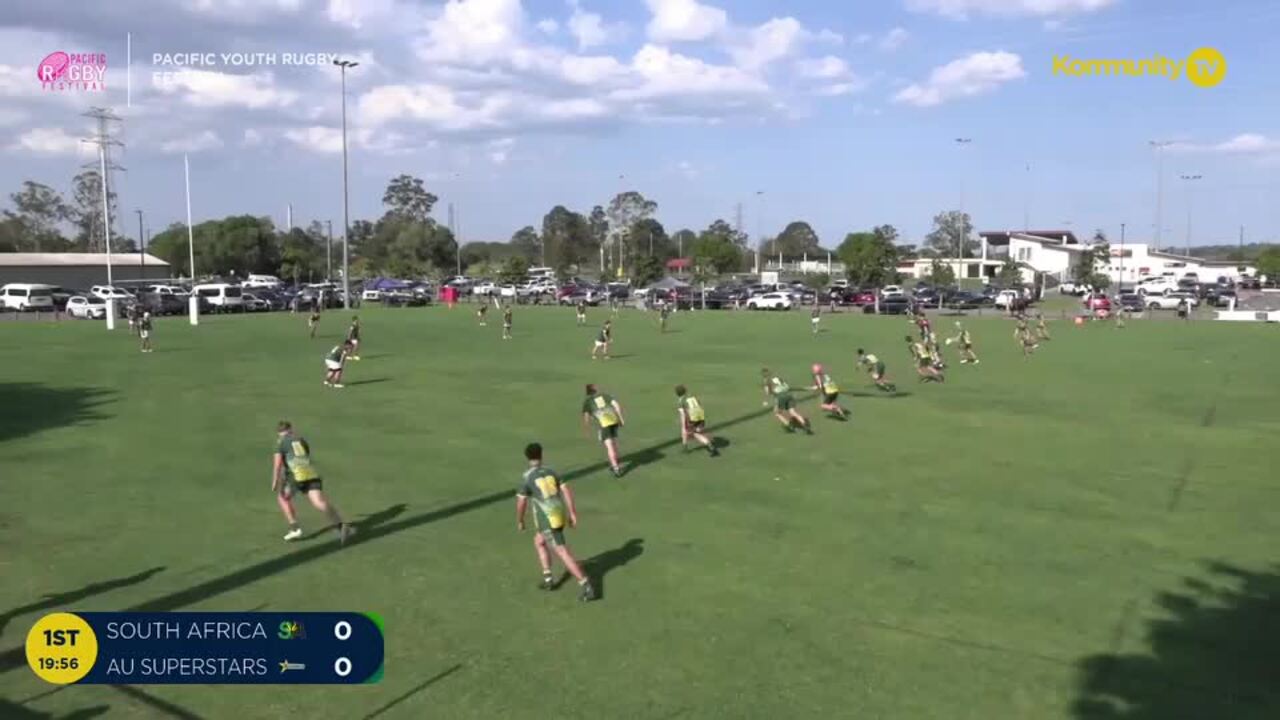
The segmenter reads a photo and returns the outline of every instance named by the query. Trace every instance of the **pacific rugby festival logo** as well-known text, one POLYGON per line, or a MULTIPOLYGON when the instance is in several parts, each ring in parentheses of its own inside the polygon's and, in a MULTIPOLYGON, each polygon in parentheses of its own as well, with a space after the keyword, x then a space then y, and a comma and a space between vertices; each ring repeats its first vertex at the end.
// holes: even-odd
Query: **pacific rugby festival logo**
POLYGON ((36 75, 44 91, 59 92, 71 90, 94 92, 100 92, 105 89, 105 74, 107 67, 106 53, 69 53, 62 51, 56 51, 45 57, 37 66, 36 75))

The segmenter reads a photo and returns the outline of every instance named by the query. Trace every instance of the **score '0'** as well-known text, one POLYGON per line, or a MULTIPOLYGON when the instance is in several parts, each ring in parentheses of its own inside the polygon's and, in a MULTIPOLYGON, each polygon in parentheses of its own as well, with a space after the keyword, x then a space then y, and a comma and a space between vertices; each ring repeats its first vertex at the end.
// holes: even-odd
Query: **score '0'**
POLYGON ((335 637, 339 640, 344 641, 350 638, 352 633, 352 626, 346 621, 341 621, 336 624, 334 629, 335 637))
POLYGON ((340 657, 335 661, 334 668, 335 673, 340 677, 346 677, 351 673, 352 667, 351 661, 345 657, 340 657))

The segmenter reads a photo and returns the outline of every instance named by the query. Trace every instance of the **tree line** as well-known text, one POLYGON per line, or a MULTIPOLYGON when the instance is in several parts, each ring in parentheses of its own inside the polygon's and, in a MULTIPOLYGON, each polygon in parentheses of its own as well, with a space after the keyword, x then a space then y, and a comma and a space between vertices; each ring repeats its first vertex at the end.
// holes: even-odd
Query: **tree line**
MULTIPOLYGON (((546 213, 539 226, 522 226, 505 242, 469 242, 460 248, 452 230, 432 217, 439 198, 419 178, 404 174, 391 179, 382 196, 383 214, 375 220, 354 220, 349 235, 352 276, 443 277, 460 269, 473 276, 516 278, 531 265, 549 266, 563 276, 595 273, 611 278, 624 273, 634 282, 645 283, 665 275, 668 261, 680 257, 689 258, 688 272, 699 280, 752 270, 757 249, 767 258, 824 260, 829 255, 845 264, 847 277, 856 284, 879 285, 899 280, 898 263, 918 256, 914 246, 900 244, 899 232, 890 224, 848 234, 833 248, 826 248, 810 224, 798 219, 753 247, 746 233, 719 217, 699 232, 685 227, 672 233, 657 219, 658 204, 637 191, 626 191, 582 214, 559 204, 546 213)), ((196 266, 201 275, 270 274, 302 283, 336 276, 341 266, 340 227, 335 241, 332 228, 317 221, 304 228, 278 229, 270 218, 238 215, 202 222, 192 228, 196 266)), ((101 184, 96 170, 76 175, 70 201, 49 186, 29 181, 9 197, 12 205, 0 219, 0 252, 102 252, 105 246, 101 215, 101 184)), ((977 252, 969 215, 949 210, 938 214, 919 254, 943 259, 977 252)), ((175 274, 189 276, 187 226, 177 222, 149 239, 146 250, 170 263, 175 274)), ((113 232, 111 247, 116 251, 133 252, 138 248, 133 238, 113 232)), ((948 281, 949 265, 935 262, 935 282, 948 281)))

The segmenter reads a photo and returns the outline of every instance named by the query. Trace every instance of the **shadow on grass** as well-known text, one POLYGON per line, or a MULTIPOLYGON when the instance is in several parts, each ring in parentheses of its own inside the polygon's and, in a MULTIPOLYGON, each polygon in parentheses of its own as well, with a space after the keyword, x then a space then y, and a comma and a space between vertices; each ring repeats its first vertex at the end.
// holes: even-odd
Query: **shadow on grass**
POLYGON ((582 562, 584 571, 590 579, 599 600, 603 600, 605 596, 605 577, 608 573, 629 563, 639 557, 644 551, 644 540, 640 538, 632 538, 620 547, 600 553, 582 562))
MULTIPOLYGON (((255 563, 183 589, 178 590, 121 610, 127 612, 166 612, 180 609, 238 589, 279 573, 342 551, 344 546, 334 543, 309 543, 292 552, 255 563)), ((457 503, 400 519, 394 519, 405 510, 401 503, 359 521, 359 532, 345 548, 357 548, 381 538, 417 528, 461 514, 485 508, 496 503, 513 500, 515 494, 513 486, 457 503)), ((19 646, 0 653, 0 673, 6 673, 26 666, 24 647, 19 646)), ((770 414, 772 409, 762 408, 708 427, 708 433, 734 426, 770 414)), ((608 468, 607 460, 564 473, 561 480, 567 482, 608 468)), ((681 440, 677 437, 634 452, 631 457, 653 453, 679 445, 681 440)))
MULTIPOLYGON (((406 504, 400 503, 350 522, 357 529, 356 541, 360 540, 358 535, 367 528, 372 528, 385 523, 401 515, 407 508, 406 504)), ((328 533, 336 531, 336 526, 330 525, 306 534, 297 542, 307 542, 328 533)))
MULTIPOLYGON (((1168 617, 1148 621, 1146 650, 1129 654, 1110 653, 1091 656, 1081 661, 1079 695, 1073 707, 1074 716, 1083 720, 1240 720, 1280 718, 1280 565, 1267 572, 1255 572, 1220 563, 1208 563, 1209 579, 1187 578, 1179 591, 1162 593, 1155 600, 1168 617)), ((1123 636, 1117 632, 1117 645, 1123 636)))
POLYGON ((371 720, 387 712, 401 703, 407 700, 414 695, 439 681, 456 672, 462 668, 462 664, 457 664, 429 678, 408 691, 370 713, 364 716, 363 720, 371 720))
POLYGON ((59 388, 31 383, 0 383, 0 407, 22 410, 0 413, 0 442, 35 434, 41 431, 106 418, 97 408, 108 401, 111 391, 98 388, 59 388))
POLYGON ((853 391, 848 393, 851 397, 864 398, 895 399, 905 397, 909 397, 914 394, 910 391, 898 390, 894 392, 888 392, 878 391, 874 392, 864 391, 853 391))
POLYGON ((381 378, 376 378, 345 383, 346 387, 352 387, 364 385, 378 384, 388 382, 390 378, 383 377, 381 378))
POLYGON ((174 718, 178 720, 202 720, 202 716, 187 710, 185 708, 153 696, 137 688, 125 685, 110 686, 113 690, 122 694, 134 701, 146 706, 150 711, 147 716, 161 718, 174 718))
POLYGON ((109 712, 110 707, 106 705, 97 705, 74 711, 68 714, 60 715, 35 711, 0 698, 0 718, 7 720, 87 720, 101 716, 109 712))
POLYGON ((89 584, 80 588, 60 593, 46 595, 39 600, 7 611, 0 615, 0 633, 4 630, 8 623, 13 619, 27 614, 55 608, 65 608, 84 599, 103 593, 144 582, 156 574, 165 570, 164 566, 149 569, 133 575, 89 584))

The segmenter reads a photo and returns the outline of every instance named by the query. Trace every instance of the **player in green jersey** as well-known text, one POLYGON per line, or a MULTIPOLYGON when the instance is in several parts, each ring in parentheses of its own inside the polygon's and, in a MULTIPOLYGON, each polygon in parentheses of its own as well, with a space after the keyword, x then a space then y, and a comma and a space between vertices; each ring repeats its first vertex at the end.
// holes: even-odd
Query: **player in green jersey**
POLYGON ((483 300, 476 310, 476 316, 480 327, 487 327, 486 317, 487 317, 488 306, 483 300))
POLYGON ((821 364, 814 364, 811 369, 813 376, 814 384, 810 389, 822 392, 821 408, 837 419, 847 420, 849 413, 838 403, 839 389, 837 384, 825 370, 821 364))
POLYGON ((354 533, 354 527, 344 521, 336 507, 329 501, 323 490, 321 477, 313 464, 309 445, 305 439, 295 433, 290 422, 282 419, 277 425, 277 442, 274 450, 271 487, 279 506, 289 525, 289 532, 283 537, 287 541, 297 540, 303 536, 292 501, 293 495, 300 493, 306 496, 314 508, 325 514, 337 529, 340 542, 344 544, 354 533))
POLYGON ((974 350, 971 335, 968 330, 964 328, 961 322, 956 321, 955 326, 957 331, 957 335, 946 340, 946 344, 950 345, 954 343, 959 343, 961 359, 961 364, 977 364, 980 362, 974 350))
POLYGON ((1016 317, 1014 336, 1015 340, 1022 350, 1024 358, 1029 356, 1038 348, 1038 344, 1028 326, 1026 316, 1020 312, 1016 317))
POLYGON ((934 362, 924 343, 915 341, 909 336, 905 336, 904 338, 920 378, 920 382, 944 382, 945 378, 940 370, 935 367, 934 362))
POLYGON ((596 593, 588 577, 569 549, 564 536, 564 527, 576 527, 578 520, 572 492, 568 484, 560 480, 556 473, 542 465, 543 449, 537 442, 525 446, 524 454, 529 466, 523 474, 517 497, 516 513, 518 531, 525 530, 525 515, 529 502, 533 504, 536 533, 534 537, 534 545, 542 571, 541 589, 550 590, 556 586, 551 573, 551 561, 547 546, 551 546, 567 570, 580 583, 580 601, 596 600, 596 593))
POLYGON ((587 318, 587 304, 584 298, 579 300, 576 306, 576 319, 578 325, 585 325, 587 318))
POLYGON ((816 335, 820 333, 821 310, 815 299, 815 304, 811 311, 811 328, 812 334, 816 335))
POLYGON ((151 339, 152 327, 152 317, 150 311, 144 311, 138 323, 138 332, 140 339, 140 348, 142 353, 149 353, 153 351, 151 339))
POLYGON ((659 314, 660 332, 665 334, 668 321, 671 310, 669 301, 664 299, 661 302, 659 309, 659 314))
POLYGON ((326 354, 325 361, 326 373, 324 385, 336 388, 343 388, 341 381, 345 361, 351 349, 349 341, 342 344, 335 346, 326 354))
POLYGON ((608 394, 600 393, 594 384, 586 384, 585 389, 586 395, 582 407, 583 428, 587 429, 592 421, 597 425, 599 439, 605 447, 610 467, 615 477, 621 477, 623 473, 619 460, 617 441, 619 430, 625 423, 622 409, 618 401, 608 394))
POLYGON ((358 354, 360 345, 360 335, 361 331, 360 322, 358 316, 353 316, 352 321, 347 333, 346 342, 350 347, 349 356, 351 360, 358 361, 361 359, 358 354))
POLYGON ((681 439, 683 448, 687 451, 689 438, 692 437, 707 449, 712 457, 718 456, 719 452, 714 443, 713 439, 706 434, 706 420, 705 411, 698 399, 689 393, 684 385, 677 385, 674 390, 678 399, 677 408, 680 421, 681 439))
POLYGON ((794 425, 799 424, 808 434, 813 435, 812 426, 808 419, 798 411, 789 385, 778 376, 774 374, 767 368, 762 368, 763 387, 766 398, 763 405, 769 406, 771 397, 774 407, 774 414, 787 432, 794 432, 794 425))
POLYGON ((888 380, 886 372, 886 364, 875 355, 867 353, 860 347, 856 352, 858 366, 867 370, 877 388, 886 392, 897 392, 896 385, 888 380))
POLYGON ((606 320, 600 330, 595 341, 591 355, 592 360, 602 357, 606 360, 610 359, 610 350, 612 339, 612 320, 606 320))
POLYGON ((312 308, 308 319, 309 337, 314 340, 321 315, 319 305, 315 304, 312 308))
POLYGON ((508 340, 512 338, 512 332, 513 312, 512 308, 509 304, 504 306, 503 313, 503 321, 502 340, 508 340))
POLYGON ((1045 319, 1041 311, 1037 311, 1036 316, 1035 341, 1044 341, 1051 340, 1050 333, 1045 319))

